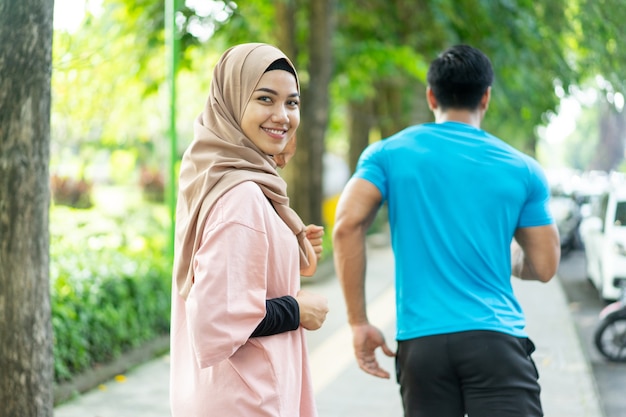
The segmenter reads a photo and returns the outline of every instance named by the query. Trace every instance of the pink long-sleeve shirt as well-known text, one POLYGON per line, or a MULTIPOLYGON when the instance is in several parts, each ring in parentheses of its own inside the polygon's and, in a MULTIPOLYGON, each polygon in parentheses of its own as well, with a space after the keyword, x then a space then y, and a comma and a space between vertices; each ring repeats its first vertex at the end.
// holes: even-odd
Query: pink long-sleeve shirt
POLYGON ((251 334, 264 317, 266 299, 289 295, 295 296, 300 287, 299 249, 296 237, 276 213, 268 200, 254 182, 245 182, 230 190, 219 199, 209 214, 203 232, 201 245, 193 261, 194 283, 186 300, 179 296, 177 289, 173 287, 171 327, 171 369, 170 390, 172 417, 313 417, 317 416, 314 400, 304 332, 303 328, 268 337, 250 338, 251 334))

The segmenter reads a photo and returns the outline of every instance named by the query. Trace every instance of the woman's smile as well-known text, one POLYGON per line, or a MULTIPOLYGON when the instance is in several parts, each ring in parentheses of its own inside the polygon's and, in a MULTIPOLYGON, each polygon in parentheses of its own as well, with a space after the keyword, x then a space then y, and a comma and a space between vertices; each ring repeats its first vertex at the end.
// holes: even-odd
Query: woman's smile
POLYGON ((276 155, 281 153, 288 142, 295 133, 300 121, 299 94, 295 76, 287 71, 279 70, 274 70, 263 73, 247 104, 242 117, 241 126, 243 132, 265 155, 276 155))
POLYGON ((277 139, 281 140, 285 138, 285 134, 287 133, 287 130, 281 129, 275 129, 262 127, 263 130, 270 136, 276 139, 277 139))

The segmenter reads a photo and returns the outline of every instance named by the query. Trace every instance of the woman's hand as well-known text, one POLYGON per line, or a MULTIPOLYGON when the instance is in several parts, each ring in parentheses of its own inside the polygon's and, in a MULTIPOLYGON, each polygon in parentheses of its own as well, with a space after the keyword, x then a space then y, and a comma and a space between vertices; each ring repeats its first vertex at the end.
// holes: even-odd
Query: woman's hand
POLYGON ((300 290, 295 297, 299 305, 300 313, 300 322, 301 326, 308 330, 316 330, 320 328, 325 320, 328 312, 329 311, 328 304, 326 297, 304 290, 300 290))
POLYGON ((303 276, 313 276, 317 269, 317 265, 322 253, 322 237, 324 234, 324 227, 311 224, 306 226, 305 227, 305 244, 307 248, 307 255, 309 264, 306 268, 301 268, 300 273, 303 276))
POLYGON ((322 244, 323 242, 324 230, 323 226, 313 225, 315 224, 310 224, 305 227, 305 231, 306 237, 309 241, 313 247, 316 256, 318 261, 321 259, 323 249, 322 244))

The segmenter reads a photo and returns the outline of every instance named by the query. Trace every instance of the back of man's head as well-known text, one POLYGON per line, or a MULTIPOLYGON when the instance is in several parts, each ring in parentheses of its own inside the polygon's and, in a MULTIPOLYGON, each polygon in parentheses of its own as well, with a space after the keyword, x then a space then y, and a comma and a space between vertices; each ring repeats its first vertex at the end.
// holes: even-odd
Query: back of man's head
POLYGON ((465 45, 456 45, 442 52, 431 64, 427 76, 428 84, 442 110, 453 109, 475 110, 478 106, 483 95, 492 84, 494 76, 492 65, 488 57, 479 50, 473 47, 465 45))

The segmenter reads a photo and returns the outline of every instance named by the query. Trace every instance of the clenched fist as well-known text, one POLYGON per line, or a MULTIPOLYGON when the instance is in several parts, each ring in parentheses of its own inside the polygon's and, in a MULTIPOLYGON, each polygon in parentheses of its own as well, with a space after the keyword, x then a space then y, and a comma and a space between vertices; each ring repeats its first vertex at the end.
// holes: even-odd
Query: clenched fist
POLYGON ((310 224, 305 227, 305 231, 306 237, 312 245, 318 261, 321 259, 322 253, 323 247, 322 247, 324 232, 323 226, 313 225, 315 224, 310 224))
POLYGON ((320 328, 325 320, 328 312, 329 311, 328 304, 326 297, 304 290, 300 290, 295 297, 299 305, 300 313, 300 322, 301 326, 308 330, 316 330, 320 328))

